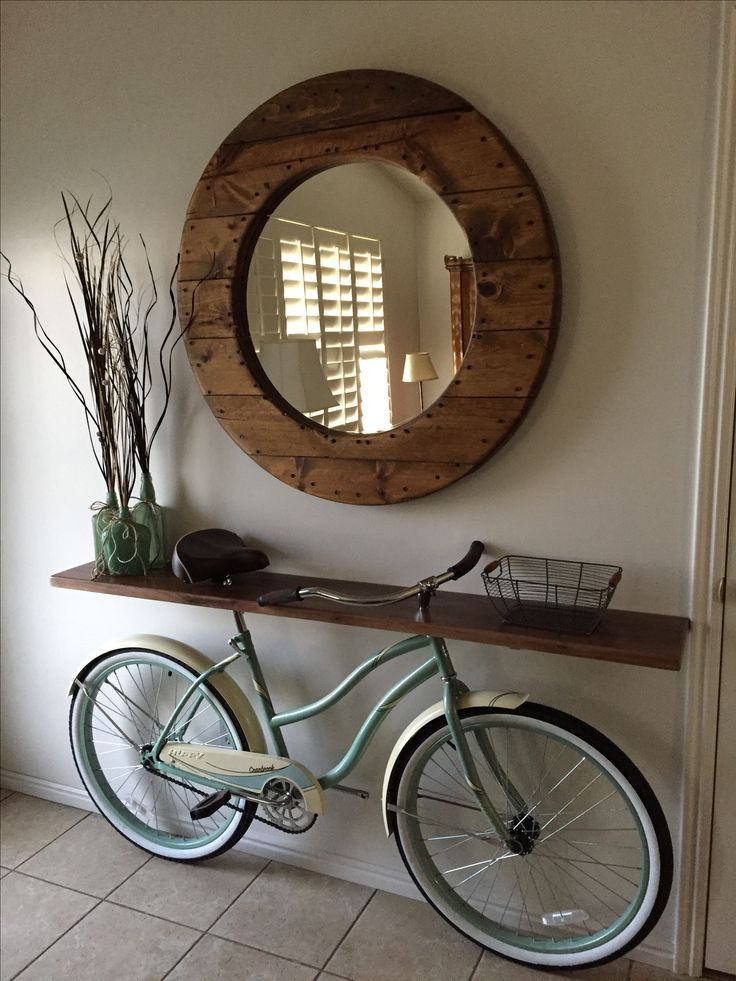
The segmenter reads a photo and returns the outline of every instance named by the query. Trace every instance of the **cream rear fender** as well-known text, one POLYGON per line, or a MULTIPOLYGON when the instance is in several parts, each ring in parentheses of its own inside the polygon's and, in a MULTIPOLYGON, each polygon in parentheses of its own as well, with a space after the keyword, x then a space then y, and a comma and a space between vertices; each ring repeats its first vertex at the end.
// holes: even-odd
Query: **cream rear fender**
MULTIPOLYGON (((81 680, 91 666, 109 654, 126 649, 153 651, 172 658, 184 664, 197 674, 202 674, 216 663, 197 650, 179 641, 158 635, 140 634, 118 639, 99 648, 90 655, 76 673, 69 690, 71 696, 77 689, 76 682, 81 680)), ((207 682, 230 708, 238 719, 248 743, 249 751, 257 753, 267 753, 267 747, 262 728, 254 709, 238 684, 224 670, 208 676, 207 682)))
MULTIPOLYGON (((388 819, 387 800, 388 790, 395 765, 404 748, 420 730, 438 718, 445 715, 443 702, 439 702, 429 707, 412 721, 398 739, 389 758, 384 776, 382 796, 382 809, 384 824, 387 836, 393 834, 388 819)), ((528 699, 528 694, 510 691, 503 692, 485 690, 468 692, 460 696, 458 703, 458 709, 486 707, 516 709, 528 699)))

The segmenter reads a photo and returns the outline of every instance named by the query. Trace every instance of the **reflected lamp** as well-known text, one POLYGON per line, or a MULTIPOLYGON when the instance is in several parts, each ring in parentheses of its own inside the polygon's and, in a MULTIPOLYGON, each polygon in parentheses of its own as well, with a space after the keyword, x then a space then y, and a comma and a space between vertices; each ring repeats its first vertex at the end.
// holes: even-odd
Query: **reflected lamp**
POLYGON ((403 382, 413 382, 418 383, 420 412, 423 411, 423 404, 422 381, 438 379, 438 375, 428 352, 414 352, 406 354, 402 379, 403 382))

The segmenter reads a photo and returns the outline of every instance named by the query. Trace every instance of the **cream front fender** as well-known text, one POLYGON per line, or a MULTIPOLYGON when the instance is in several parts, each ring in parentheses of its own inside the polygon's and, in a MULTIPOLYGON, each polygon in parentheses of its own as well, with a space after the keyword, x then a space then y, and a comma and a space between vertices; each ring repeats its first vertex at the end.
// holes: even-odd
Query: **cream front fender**
MULTIPOLYGON (((183 643, 170 638, 156 635, 141 634, 122 638, 107 644, 91 654, 77 672, 69 690, 70 695, 77 691, 76 681, 82 680, 89 667, 107 655, 126 650, 150 651, 170 657, 184 664, 198 675, 205 672, 215 663, 199 651, 183 643)), ((239 721, 248 742, 249 750, 256 753, 267 753, 267 746, 259 720, 252 706, 239 686, 229 675, 222 671, 209 676, 208 683, 232 710, 239 721)))
MULTIPOLYGON (((382 809, 384 824, 387 836, 392 834, 388 819, 387 800, 388 790, 395 765, 403 749, 414 736, 425 726, 440 717, 444 716, 444 707, 442 702, 438 702, 425 710, 410 723, 396 742, 388 762, 384 776, 382 798, 382 809)), ((458 701, 458 709, 486 707, 516 709, 528 699, 528 694, 516 692, 474 691, 463 694, 458 701)))

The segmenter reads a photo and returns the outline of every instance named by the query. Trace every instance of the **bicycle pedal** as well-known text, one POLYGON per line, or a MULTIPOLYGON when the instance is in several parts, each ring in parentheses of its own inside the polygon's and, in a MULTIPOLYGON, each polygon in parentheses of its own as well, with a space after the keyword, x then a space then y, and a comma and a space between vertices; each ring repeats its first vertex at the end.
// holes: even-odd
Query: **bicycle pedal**
POLYGON ((230 801, 231 795, 229 791, 225 790, 221 790, 210 795, 204 798, 190 809, 190 815, 193 820, 200 820, 210 816, 230 801))

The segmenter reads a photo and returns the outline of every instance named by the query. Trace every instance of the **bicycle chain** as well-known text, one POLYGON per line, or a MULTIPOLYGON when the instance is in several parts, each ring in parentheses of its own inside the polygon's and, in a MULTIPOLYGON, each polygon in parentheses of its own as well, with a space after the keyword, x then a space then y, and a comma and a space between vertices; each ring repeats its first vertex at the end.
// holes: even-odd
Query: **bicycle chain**
MULTIPOLYGON (((275 828, 286 834, 296 835, 305 833, 313 827, 314 822, 307 828, 294 830, 285 828, 277 823, 255 814, 254 819, 259 822, 275 828)), ((151 772, 155 773, 160 778, 186 789, 203 797, 208 796, 204 791, 200 791, 184 781, 180 781, 169 775, 161 773, 151 768, 151 772)), ((222 806, 224 806, 241 813, 245 813, 245 809, 228 802, 222 806)))

